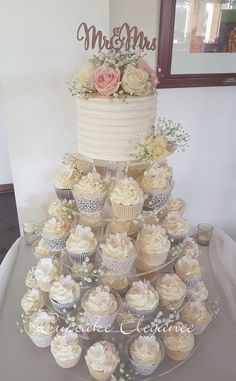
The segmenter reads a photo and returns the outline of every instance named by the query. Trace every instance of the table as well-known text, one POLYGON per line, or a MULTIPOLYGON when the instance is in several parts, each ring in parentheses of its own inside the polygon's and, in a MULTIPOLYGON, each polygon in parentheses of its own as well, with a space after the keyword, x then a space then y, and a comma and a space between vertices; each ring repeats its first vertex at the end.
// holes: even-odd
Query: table
MULTIPOLYGON (((49 349, 41 349, 36 347, 25 334, 21 334, 17 329, 16 322, 20 317, 21 312, 20 301, 25 291, 24 279, 30 267, 34 262, 34 258, 29 248, 25 246, 24 239, 18 239, 11 249, 0 267, 0 337, 1 341, 0 364, 0 379, 4 381, 51 381, 78 380, 75 370, 64 370, 55 363, 49 349)), ((205 279, 210 292, 211 298, 219 300, 221 310, 219 315, 208 328, 207 333, 195 354, 173 372, 159 379, 165 381, 197 381, 201 380, 228 381, 235 381, 236 377, 236 321, 234 321, 233 309, 236 305, 230 306, 236 289, 232 279, 226 285, 217 278, 221 274, 228 279, 227 272, 232 271, 236 279, 235 263, 236 255, 232 267, 227 252, 221 253, 222 247, 228 247, 230 238, 223 232, 218 230, 214 233, 209 256, 206 249, 202 250, 201 259, 205 268, 205 279), (222 262, 228 264, 224 269, 222 262)), ((231 252, 236 242, 230 242, 231 252)))

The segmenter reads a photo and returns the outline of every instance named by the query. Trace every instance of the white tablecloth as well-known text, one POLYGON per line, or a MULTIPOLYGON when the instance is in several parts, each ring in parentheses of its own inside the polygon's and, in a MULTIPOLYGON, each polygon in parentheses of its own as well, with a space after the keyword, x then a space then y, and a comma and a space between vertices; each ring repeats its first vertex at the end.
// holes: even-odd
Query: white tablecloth
MULTIPOLYGON (((236 277, 236 243, 229 238, 224 232, 218 230, 214 232, 209 250, 209 261, 205 249, 201 255, 205 268, 205 279, 212 297, 219 301, 221 311, 218 317, 209 327, 199 347, 191 358, 173 372, 162 377, 162 381, 203 381, 208 380, 213 381, 236 381, 236 323, 235 319, 236 277), (211 263, 214 270, 214 274, 211 268, 211 263)), ((16 322, 20 314, 20 299, 25 290, 24 283, 24 278, 31 264, 32 258, 29 251, 19 239, 10 250, 0 268, 0 301, 2 305, 0 312, 0 336, 1 340, 0 373, 0 379, 4 381, 39 381, 43 379, 48 381, 81 380, 81 377, 76 367, 71 370, 64 370, 56 365, 48 349, 40 349, 34 346, 26 335, 18 333, 16 327, 16 322)))

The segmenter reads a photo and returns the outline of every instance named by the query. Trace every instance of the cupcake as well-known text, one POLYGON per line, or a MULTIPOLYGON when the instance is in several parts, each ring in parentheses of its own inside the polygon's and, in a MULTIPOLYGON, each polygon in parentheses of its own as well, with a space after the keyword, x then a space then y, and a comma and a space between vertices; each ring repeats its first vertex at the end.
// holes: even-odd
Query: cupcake
POLYGON ((74 322, 76 326, 76 331, 81 338, 85 340, 92 340, 96 338, 98 334, 95 327, 90 323, 87 317, 87 316, 83 310, 79 310, 78 312, 77 310, 74 316, 75 318, 74 322))
POLYGON ((28 272, 26 277, 25 280, 25 285, 30 288, 38 288, 38 286, 35 276, 35 267, 32 267, 28 272))
POLYGON ((160 305, 165 308, 169 310, 175 310, 179 309, 182 305, 186 296, 187 292, 187 288, 185 284, 176 274, 170 273, 166 273, 158 277, 156 284, 156 288, 158 292, 160 299, 160 305))
POLYGON ((122 296, 127 292, 129 284, 129 281, 127 277, 123 276, 116 276, 113 274, 108 272, 106 273, 105 273, 101 281, 104 286, 108 286, 111 290, 113 290, 117 292, 122 296))
POLYGON ((132 314, 136 314, 138 316, 142 316, 146 318, 150 317, 156 309, 158 305, 159 300, 159 296, 157 291, 150 285, 150 282, 143 280, 145 281, 134 281, 131 286, 125 297, 126 302, 132 314))
POLYGON ((144 225, 140 233, 139 233, 137 241, 139 250, 139 257, 142 262, 150 266, 158 266, 162 265, 165 261, 168 255, 170 248, 170 242, 166 235, 166 231, 161 226, 157 225, 144 225))
POLYGON ((148 195, 148 196, 144 203, 145 206, 150 209, 159 209, 165 205, 170 195, 173 188, 173 182, 170 181, 170 177, 167 174, 165 169, 156 163, 155 163, 145 171, 141 182, 141 186, 144 193, 148 195))
POLYGON ((157 368, 161 362, 164 356, 164 350, 162 344, 154 335, 148 336, 139 335, 134 338, 131 338, 128 342, 128 353, 131 364, 135 371, 139 374, 143 376, 147 376, 152 374, 157 368))
POLYGON ((79 362, 81 355, 82 349, 80 341, 78 334, 67 328, 61 328, 54 337, 51 342, 51 352, 57 364, 63 368, 71 368, 75 366, 79 362))
POLYGON ((100 252, 103 265, 109 270, 114 273, 119 274, 125 274, 129 272, 134 262, 136 255, 136 251, 133 245, 132 240, 128 237, 126 233, 122 233, 120 234, 118 233, 114 235, 110 235, 106 240, 105 243, 100 245, 100 252))
POLYGON ((197 259, 190 257, 192 256, 185 255, 176 261, 175 266, 174 264, 174 269, 176 273, 186 284, 188 288, 194 287, 197 283, 200 279, 201 281, 202 271, 201 266, 197 259))
POLYGON ((57 277, 62 273, 62 266, 60 262, 56 259, 54 258, 42 258, 37 264, 35 271, 35 278, 37 282, 38 287, 43 291, 48 292, 50 288, 51 284, 55 279, 57 277))
POLYGON ((47 245, 43 239, 41 238, 34 246, 33 244, 32 250, 33 248, 33 253, 37 259, 48 258, 53 257, 55 253, 50 250, 49 249, 47 245))
POLYGON ((83 296, 82 301, 82 306, 88 318, 89 322, 97 327, 101 328, 105 328, 109 325, 111 326, 115 319, 121 304, 121 300, 118 294, 111 292, 109 287, 105 286, 97 286, 99 287, 92 288, 86 292, 83 296))
POLYGON ((177 213, 176 212, 172 212, 166 216, 162 223, 162 225, 167 231, 169 235, 171 241, 178 243, 182 241, 187 235, 189 230, 189 226, 186 220, 177 213))
POLYGON ((58 171, 58 172, 54 181, 55 190, 58 198, 60 200, 65 200, 63 199, 70 200, 74 200, 72 190, 75 184, 79 181, 80 177, 80 174, 78 170, 74 168, 65 167, 58 171))
POLYGON ((107 191, 108 185, 106 181, 101 178, 100 174, 95 172, 91 172, 81 178, 79 182, 75 186, 73 190, 73 194, 79 211, 82 214, 86 214, 91 215, 101 213, 105 202, 107 191))
POLYGON ((53 251, 60 251, 65 249, 66 245, 66 241, 69 236, 70 226, 69 221, 60 217, 52 217, 46 221, 43 227, 42 232, 42 236, 44 240, 47 245, 49 250, 53 251))
POLYGON ((52 217, 61 217, 69 220, 72 225, 78 217, 78 212, 76 204, 74 200, 66 200, 60 201, 62 200, 58 200, 53 202, 49 205, 48 212, 49 216, 52 217))
POLYGON ((199 300, 203 302, 207 300, 208 298, 208 290, 204 282, 203 281, 199 281, 195 286, 189 289, 188 290, 187 295, 189 300, 199 300))
POLYGON ((201 334, 206 328, 212 319, 212 314, 208 305, 203 302, 199 300, 194 300, 196 301, 190 301, 186 303, 181 312, 181 317, 184 322, 191 326, 191 330, 195 336, 196 335, 201 334))
POLYGON ((169 198, 165 206, 165 211, 164 211, 166 215, 167 215, 172 212, 175 212, 179 214, 179 215, 183 215, 183 213, 186 207, 186 202, 183 200, 179 198, 169 197, 169 198))
POLYGON ((53 337, 57 329, 58 325, 58 315, 52 312, 47 309, 43 309, 36 312, 27 319, 25 323, 25 331, 37 347, 46 347, 50 346, 53 337))
POLYGON ((163 339, 165 347, 165 351, 170 358, 176 361, 182 361, 189 356, 194 346, 194 337, 189 328, 181 322, 179 322, 174 325, 170 326, 167 331, 163 333, 163 339))
POLYGON ((112 205, 113 212, 114 216, 123 219, 129 220, 133 219, 141 213, 143 205, 144 199, 143 193, 141 189, 135 180, 131 178, 125 178, 116 181, 113 188, 110 193, 110 198, 112 205))
POLYGON ((190 256, 194 258, 197 258, 199 255, 200 254, 198 245, 196 243, 191 237, 188 237, 182 242, 180 248, 180 252, 178 256, 178 258, 182 257, 186 255, 190 256))
POLYGON ((106 341, 100 341, 90 346, 85 357, 86 363, 88 367, 90 373, 93 378, 98 381, 108 381, 111 377, 115 371, 117 366, 120 361, 120 359, 115 347, 113 344, 106 341))
POLYGON ((54 309, 59 313, 65 313, 69 311, 74 308, 79 299, 80 295, 80 287, 78 283, 74 281, 70 275, 64 276, 62 275, 52 283, 49 292, 49 298, 52 304, 54 309))
POLYGON ((69 237, 66 243, 66 247, 69 257, 74 264, 82 264, 86 258, 90 259, 95 256, 97 247, 97 241, 90 227, 84 227, 80 225, 77 225, 73 233, 69 237))
POLYGON ((39 289, 31 288, 33 289, 29 289, 24 295, 21 301, 21 305, 26 315, 31 315, 44 307, 46 301, 46 297, 44 293, 44 292, 39 289))

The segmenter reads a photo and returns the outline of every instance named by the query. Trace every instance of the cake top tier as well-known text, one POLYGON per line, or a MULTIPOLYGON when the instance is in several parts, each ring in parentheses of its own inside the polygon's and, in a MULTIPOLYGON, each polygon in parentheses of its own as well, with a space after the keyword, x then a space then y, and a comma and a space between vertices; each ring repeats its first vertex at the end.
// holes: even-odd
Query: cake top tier
POLYGON ((81 66, 78 72, 72 80, 70 89, 72 94, 73 95, 84 98, 98 97, 115 98, 138 97, 143 97, 155 94, 157 83, 157 78, 156 74, 146 61, 143 58, 145 54, 141 51, 137 50, 130 50, 122 52, 108 51, 102 52, 92 58, 81 66))

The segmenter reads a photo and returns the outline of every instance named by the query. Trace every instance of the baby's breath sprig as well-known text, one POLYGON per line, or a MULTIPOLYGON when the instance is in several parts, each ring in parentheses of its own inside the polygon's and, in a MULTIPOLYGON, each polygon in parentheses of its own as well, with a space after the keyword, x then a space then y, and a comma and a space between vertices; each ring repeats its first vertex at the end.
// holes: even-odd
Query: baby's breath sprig
POLYGON ((93 56, 93 61, 94 61, 96 65, 100 66, 101 65, 115 66, 121 68, 122 68, 129 64, 135 65, 135 64, 147 54, 143 52, 143 51, 137 48, 138 49, 123 50, 116 52, 118 51, 112 50, 102 51, 98 54, 93 56))
POLYGON ((165 136, 169 143, 173 145, 176 149, 181 151, 185 151, 185 148, 189 146, 188 145, 190 139, 190 135, 184 131, 182 125, 164 117, 160 117, 156 119, 156 121, 154 127, 155 134, 159 134, 160 135, 165 136))

